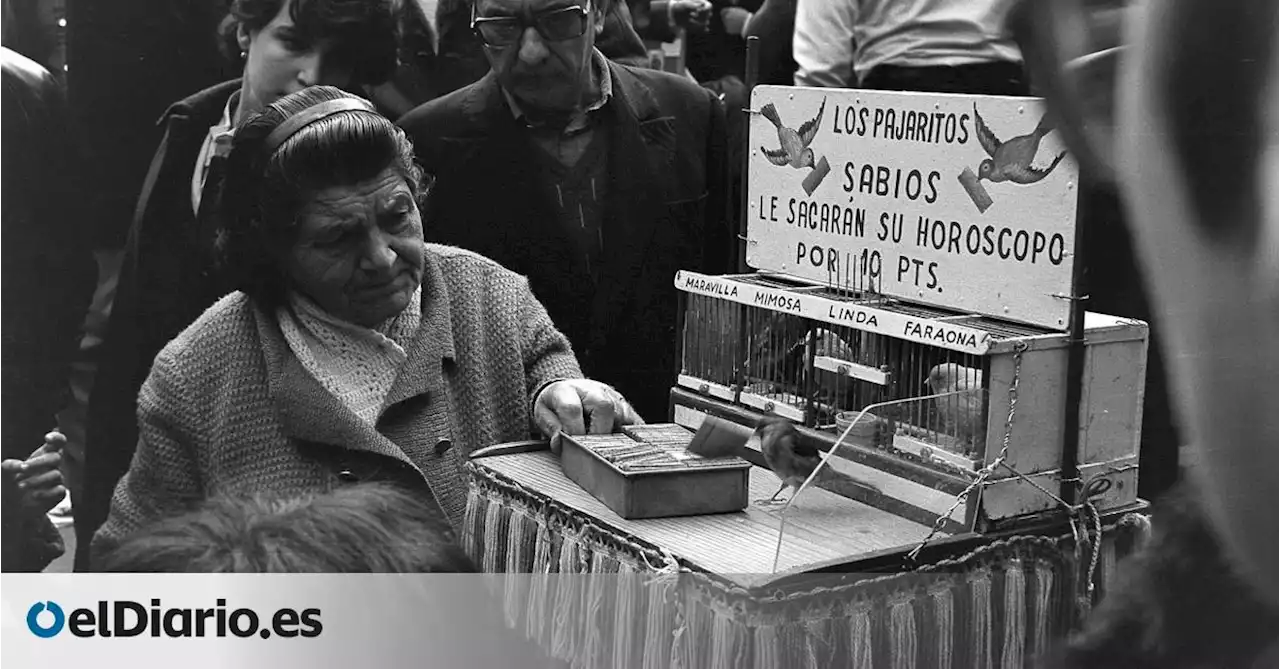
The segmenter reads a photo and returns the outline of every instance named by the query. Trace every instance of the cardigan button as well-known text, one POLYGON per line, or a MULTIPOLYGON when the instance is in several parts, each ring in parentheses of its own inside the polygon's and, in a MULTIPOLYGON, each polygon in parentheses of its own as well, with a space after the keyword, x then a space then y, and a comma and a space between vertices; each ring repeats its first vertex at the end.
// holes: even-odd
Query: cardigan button
POLYGON ((451 440, 442 440, 437 443, 434 450, 436 455, 440 456, 446 453, 452 446, 451 440))
POLYGON ((347 483, 353 483, 359 480, 357 476, 349 469, 340 470, 337 475, 340 481, 347 483))

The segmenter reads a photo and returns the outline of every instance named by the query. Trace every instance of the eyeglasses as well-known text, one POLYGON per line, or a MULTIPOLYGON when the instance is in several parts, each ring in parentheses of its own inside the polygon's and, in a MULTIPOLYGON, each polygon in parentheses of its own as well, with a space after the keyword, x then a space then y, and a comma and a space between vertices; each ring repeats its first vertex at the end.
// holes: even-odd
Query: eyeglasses
POLYGON ((478 18, 475 14, 475 3, 472 4, 471 27, 486 45, 493 47, 507 47, 517 43, 528 27, 534 27, 543 39, 550 42, 564 41, 582 36, 586 32, 591 2, 589 1, 583 5, 567 7, 540 13, 531 17, 517 17, 511 16, 478 18))

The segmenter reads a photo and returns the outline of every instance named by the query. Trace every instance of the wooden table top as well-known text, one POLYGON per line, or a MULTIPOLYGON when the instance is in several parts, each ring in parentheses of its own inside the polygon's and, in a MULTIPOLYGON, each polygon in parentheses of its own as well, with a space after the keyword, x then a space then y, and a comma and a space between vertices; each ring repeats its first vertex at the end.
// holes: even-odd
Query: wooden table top
POLYGON ((749 505, 743 512, 698 516, 633 520, 624 520, 562 473, 558 457, 547 450, 479 458, 473 462, 595 519, 614 530, 663 548, 701 569, 750 588, 778 573, 799 571, 808 567, 891 549, 911 549, 929 533, 929 527, 816 487, 807 488, 786 511, 785 527, 779 535, 784 504, 762 505, 782 484, 770 470, 757 466, 750 469, 749 505), (776 573, 773 566, 781 535, 782 542, 776 573))

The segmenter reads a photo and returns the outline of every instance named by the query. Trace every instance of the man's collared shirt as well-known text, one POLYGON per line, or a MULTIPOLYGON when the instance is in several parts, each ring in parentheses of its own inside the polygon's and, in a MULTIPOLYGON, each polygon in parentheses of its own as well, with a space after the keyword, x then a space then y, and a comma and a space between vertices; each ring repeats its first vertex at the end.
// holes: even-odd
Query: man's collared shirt
POLYGON ((608 174, 609 134, 602 131, 599 111, 605 108, 612 97, 612 80, 608 62, 599 50, 593 50, 591 66, 599 82, 600 95, 594 102, 573 112, 563 127, 553 123, 539 123, 524 112, 512 95, 503 91, 514 118, 526 128, 530 142, 545 155, 546 166, 543 172, 548 195, 555 206, 558 220, 581 254, 582 266, 588 274, 594 275, 598 269, 598 258, 603 251, 605 234, 603 217, 609 189, 608 174))
POLYGON ((1012 0, 984 0, 965 2, 934 0, 797 0, 793 52, 797 67, 794 84, 805 87, 855 87, 877 66, 921 67, 954 66, 994 62, 1022 62, 1022 55, 1003 24, 1012 0))
POLYGON ((234 136, 233 111, 237 109, 241 91, 235 91, 230 97, 224 109, 224 113, 220 122, 210 128, 197 158, 192 180, 191 193, 193 212, 198 214, 206 181, 210 166, 215 157, 224 158, 230 153, 232 142, 234 136))
POLYGON ((592 68, 599 78, 600 94, 598 99, 584 108, 573 111, 565 128, 557 128, 532 122, 513 96, 503 88, 503 94, 515 119, 527 127, 534 143, 566 166, 574 166, 590 144, 594 131, 593 115, 604 108, 612 97, 612 78, 607 59, 597 48, 592 51, 592 68))

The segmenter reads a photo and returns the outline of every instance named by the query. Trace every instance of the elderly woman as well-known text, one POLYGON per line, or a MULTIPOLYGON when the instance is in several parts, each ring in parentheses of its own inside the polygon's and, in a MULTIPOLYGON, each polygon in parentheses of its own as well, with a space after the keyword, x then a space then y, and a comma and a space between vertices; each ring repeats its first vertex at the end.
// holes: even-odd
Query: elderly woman
POLYGON ((86 568, 91 537, 107 516, 112 492, 129 465, 138 437, 135 400, 159 350, 233 287, 215 268, 214 236, 216 201, 234 128, 281 97, 313 85, 330 85, 351 90, 383 82, 396 66, 397 3, 392 0, 229 0, 220 33, 223 51, 241 70, 241 77, 216 85, 171 105, 160 120, 165 131, 138 198, 101 351, 93 357, 100 361, 87 408, 85 480, 82 490, 75 491, 76 569, 86 568))
POLYGON ((406 136, 365 101, 333 87, 312 87, 278 100, 237 128, 221 198, 220 247, 239 290, 218 301, 159 353, 138 398, 139 446, 130 468, 116 489, 108 520, 94 537, 94 556, 134 529, 216 494, 303 494, 365 479, 400 483, 429 501, 456 530, 460 525, 466 502, 465 457, 480 446, 528 438, 536 427, 543 434, 605 432, 639 419, 624 399, 604 384, 583 379, 567 339, 557 330, 523 278, 482 257, 459 249, 425 244, 418 204, 423 181, 406 136))

